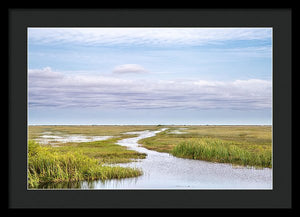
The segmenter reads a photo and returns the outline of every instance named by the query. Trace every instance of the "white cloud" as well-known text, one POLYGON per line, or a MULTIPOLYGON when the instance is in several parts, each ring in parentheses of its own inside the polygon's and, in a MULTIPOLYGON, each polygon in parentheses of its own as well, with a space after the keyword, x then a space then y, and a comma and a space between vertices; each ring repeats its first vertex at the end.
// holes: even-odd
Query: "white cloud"
POLYGON ((28 85, 29 89, 29 107, 71 107, 82 108, 95 107, 102 108, 151 109, 157 108, 208 109, 220 108, 237 109, 254 109, 271 108, 272 101, 272 85, 271 81, 255 79, 245 80, 238 80, 230 82, 220 81, 188 80, 167 81, 163 80, 120 79, 115 77, 97 76, 93 76, 65 75, 61 72, 52 71, 49 67, 42 69, 32 69, 28 71, 29 81, 28 85))
POLYGON ((144 73, 148 71, 141 66, 137 64, 125 64, 123 65, 116 66, 113 70, 113 73, 121 74, 134 73, 144 73))
POLYGON ((29 41, 37 43, 74 43, 86 45, 111 45, 122 44, 151 45, 199 45, 209 43, 217 43, 229 40, 242 40, 265 39, 270 39, 272 34, 272 28, 29 28, 28 33, 29 41))

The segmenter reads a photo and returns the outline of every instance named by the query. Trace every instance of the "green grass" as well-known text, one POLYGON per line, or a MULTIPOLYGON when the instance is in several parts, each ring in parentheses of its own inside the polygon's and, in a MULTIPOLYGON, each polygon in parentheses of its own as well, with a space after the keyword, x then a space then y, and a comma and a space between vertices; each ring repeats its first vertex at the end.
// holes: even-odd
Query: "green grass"
POLYGON ((147 155, 144 153, 140 153, 132 150, 128 150, 127 147, 121 146, 116 144, 118 140, 126 138, 133 137, 133 135, 122 135, 122 136, 101 141, 86 142, 78 143, 63 143, 58 146, 55 150, 62 153, 75 151, 80 150, 82 154, 83 154, 91 158, 97 159, 99 163, 113 164, 114 163, 127 163, 137 159, 144 159, 147 155))
POLYGON ((68 152, 62 152, 57 150, 57 148, 47 147, 43 147, 31 140, 29 140, 28 145, 28 188, 37 188, 41 185, 48 183, 72 182, 84 180, 93 180, 98 179, 103 180, 116 178, 118 179, 122 178, 135 177, 141 175, 142 171, 132 168, 126 168, 118 166, 105 166, 96 159, 88 157, 80 150, 68 152))
POLYGON ((65 134, 81 134, 87 136, 118 136, 125 132, 141 131, 146 130, 156 130, 160 128, 160 126, 150 125, 123 125, 125 126, 119 125, 39 125, 35 126, 28 126, 28 135, 29 139, 34 139, 41 135, 41 133, 46 132, 60 133, 64 135, 65 134))
POLYGON ((146 154, 137 152, 116 144, 118 140, 133 137, 136 135, 127 135, 122 133, 130 131, 157 130, 159 126, 101 126, 59 125, 43 125, 41 126, 29 126, 28 129, 28 186, 31 188, 39 188, 42 186, 76 186, 76 182, 82 180, 103 180, 115 178, 126 178, 138 176, 142 174, 140 170, 111 165, 117 163, 127 163, 139 159, 145 158, 146 154), (50 132, 54 135, 65 136, 63 135, 78 134, 88 136, 115 136, 107 140, 88 142, 83 142, 79 143, 75 142, 61 143, 55 144, 56 148, 50 145, 41 145, 33 141, 38 138, 45 132, 50 132))
POLYGON ((217 162, 230 163, 239 165, 243 165, 259 167, 272 167, 272 131, 271 126, 183 126, 188 129, 179 130, 186 133, 184 134, 172 134, 173 131, 180 127, 174 126, 170 126, 168 130, 160 133, 153 137, 143 139, 138 142, 145 148, 161 152, 166 152, 178 157, 217 162))
POLYGON ((174 147, 171 152, 174 156, 199 160, 203 160, 222 163, 229 163, 233 164, 246 166, 265 167, 272 167, 272 153, 267 150, 263 150, 259 152, 251 152, 244 149, 240 148, 238 143, 230 142, 222 140, 210 138, 204 138, 198 139, 190 140, 186 142, 182 142, 174 147))
POLYGON ((126 138, 134 137, 135 135, 126 135, 122 134, 126 132, 136 131, 151 130, 155 130, 159 129, 159 126, 141 126, 127 125, 123 126, 95 125, 43 125, 39 126, 28 126, 28 139, 37 139, 41 136, 43 132, 50 132, 54 135, 62 136, 67 135, 78 134, 86 136, 114 136, 113 138, 101 141, 87 142, 78 143, 76 142, 72 142, 55 144, 55 146, 59 146, 55 150, 65 153, 65 152, 78 151, 80 150, 83 154, 89 157, 97 159, 101 163, 111 164, 114 163, 127 163, 137 159, 142 159, 146 157, 146 154, 137 152, 132 150, 129 150, 125 147, 117 145, 117 141, 126 138))

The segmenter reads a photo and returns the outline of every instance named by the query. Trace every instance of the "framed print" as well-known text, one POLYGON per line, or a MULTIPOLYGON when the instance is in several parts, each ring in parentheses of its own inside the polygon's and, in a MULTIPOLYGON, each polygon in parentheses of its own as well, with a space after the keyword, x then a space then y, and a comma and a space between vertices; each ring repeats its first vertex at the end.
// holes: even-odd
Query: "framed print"
POLYGON ((13 208, 291 208, 291 11, 287 9, 252 10, 239 9, 99 9, 10 9, 9 15, 9 204, 13 208))

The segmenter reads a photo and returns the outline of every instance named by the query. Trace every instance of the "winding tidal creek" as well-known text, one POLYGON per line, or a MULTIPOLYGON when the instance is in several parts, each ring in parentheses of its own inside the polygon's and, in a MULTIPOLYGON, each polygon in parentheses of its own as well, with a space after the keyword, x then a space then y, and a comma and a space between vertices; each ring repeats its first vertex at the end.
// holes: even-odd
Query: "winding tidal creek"
POLYGON ((204 161, 179 158, 175 157, 170 154, 157 152, 142 147, 137 143, 141 139, 154 136, 165 129, 161 129, 160 131, 153 131, 131 132, 127 134, 137 134, 137 137, 124 139, 118 142, 119 145, 128 147, 130 149, 147 154, 146 159, 141 159, 135 162, 118 164, 119 166, 138 168, 143 171, 143 175, 133 178, 127 178, 119 180, 115 179, 104 181, 98 181, 88 182, 86 181, 80 182, 76 188, 85 189, 161 189, 165 190, 170 189, 240 189, 272 189, 272 169, 269 168, 259 169, 243 167, 235 167, 230 164, 216 163, 208 162, 204 161))

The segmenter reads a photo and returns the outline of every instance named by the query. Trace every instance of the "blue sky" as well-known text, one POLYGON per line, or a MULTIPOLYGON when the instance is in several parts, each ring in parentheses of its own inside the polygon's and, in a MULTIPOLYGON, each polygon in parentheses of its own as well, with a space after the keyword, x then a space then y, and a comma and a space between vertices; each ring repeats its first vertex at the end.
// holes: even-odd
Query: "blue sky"
POLYGON ((272 28, 267 28, 28 28, 28 124, 34 124, 272 124, 272 28))

